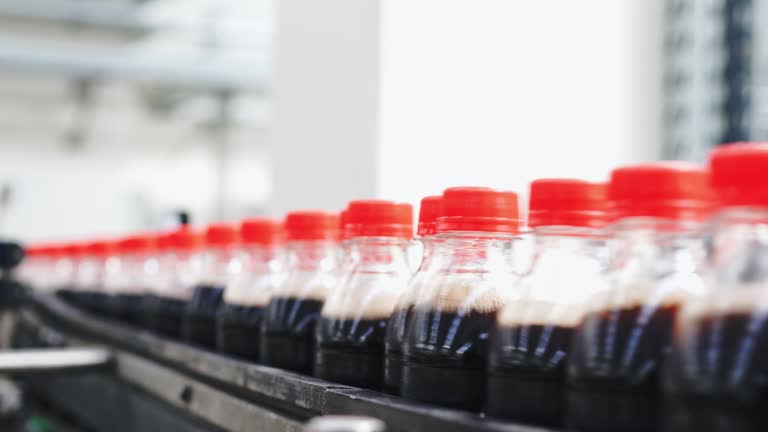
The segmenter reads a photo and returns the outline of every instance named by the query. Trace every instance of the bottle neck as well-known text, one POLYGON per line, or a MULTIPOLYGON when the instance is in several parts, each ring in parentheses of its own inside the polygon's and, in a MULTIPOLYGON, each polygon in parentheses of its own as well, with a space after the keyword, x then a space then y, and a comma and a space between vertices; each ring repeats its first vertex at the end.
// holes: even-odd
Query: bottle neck
POLYGON ((76 266, 76 261, 68 257, 56 259, 53 265, 53 284, 59 286, 66 286, 71 285, 74 281, 76 266))
POLYGON ((591 258, 600 258, 605 246, 605 234, 603 230, 591 228, 571 227, 539 227, 533 230, 534 239, 533 254, 531 265, 534 265, 544 257, 551 254, 556 253, 559 255, 588 257, 591 258))
POLYGON ((351 240, 350 245, 349 253, 354 266, 357 271, 372 272, 378 272, 397 271, 408 272, 407 246, 410 244, 408 239, 385 237, 359 237, 351 240))
POLYGON ((458 232, 447 232, 436 235, 433 246, 431 262, 440 267, 441 271, 460 273, 465 272, 484 272, 493 269, 503 268, 512 272, 514 268, 513 263, 513 244, 517 237, 511 234, 493 233, 458 232))
POLYGON ((662 268, 653 263, 654 272, 696 272, 704 261, 705 251, 703 224, 693 221, 682 221, 647 218, 638 218, 621 221, 613 226, 610 233, 609 252, 613 268, 618 267, 625 267, 627 262, 663 263, 662 268))
POLYGON ((76 275, 75 276, 78 286, 83 287, 92 288, 100 283, 105 269, 105 259, 102 257, 91 255, 87 255, 80 259, 75 270, 76 275))
POLYGON ((211 247, 205 250, 203 257, 203 278, 202 282, 206 284, 225 286, 234 277, 241 273, 243 269, 242 251, 236 244, 231 246, 211 247))
POLYGON ((726 229, 730 226, 736 225, 747 226, 768 225, 768 207, 735 207, 723 209, 716 213, 712 219, 711 224, 711 230, 716 231, 726 229))
POLYGON ((439 241, 434 235, 430 235, 418 239, 422 246, 422 253, 421 260, 419 264, 417 271, 421 271, 430 265, 432 259, 435 253, 436 245, 439 241))
POLYGON ((581 250, 587 247, 595 246, 603 242, 606 236, 604 231, 592 228, 572 227, 538 227, 533 230, 534 240, 534 253, 553 248, 558 248, 564 250, 581 250))
POLYGON ((313 241, 289 242, 286 246, 287 271, 330 271, 335 268, 337 259, 337 242, 324 241, 313 241))
POLYGON ((244 254, 250 272, 263 273, 274 270, 281 264, 283 257, 283 249, 276 245, 248 245, 244 247, 244 254))
POLYGON ((658 235, 685 235, 692 232, 700 232, 704 225, 701 221, 686 219, 679 220, 648 217, 634 217, 617 220, 608 229, 609 234, 615 237, 627 232, 629 233, 640 232, 656 233, 658 235))
POLYGON ((276 245, 246 245, 243 247, 244 253, 248 255, 249 259, 255 262, 260 262, 267 263, 274 260, 279 259, 282 254, 282 249, 276 245))

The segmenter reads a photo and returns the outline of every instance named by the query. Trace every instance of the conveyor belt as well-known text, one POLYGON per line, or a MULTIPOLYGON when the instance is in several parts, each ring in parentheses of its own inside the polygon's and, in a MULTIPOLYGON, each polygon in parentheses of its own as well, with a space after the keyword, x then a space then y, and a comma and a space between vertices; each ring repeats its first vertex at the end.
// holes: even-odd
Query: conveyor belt
MULTIPOLYGON (((44 345, 67 344, 104 344, 114 349, 115 364, 114 370, 93 376, 56 378, 53 385, 41 386, 55 398, 68 393, 115 394, 113 402, 120 398, 137 398, 137 406, 147 403, 145 395, 150 395, 177 417, 184 417, 185 426, 166 426, 165 430, 299 431, 307 419, 322 414, 354 414, 380 418, 387 423, 388 431, 418 431, 469 432, 473 431, 546 432, 552 430, 487 420, 478 415, 433 407, 372 391, 339 385, 273 368, 243 362, 160 337, 145 331, 99 318, 75 309, 51 295, 31 294, 29 303, 19 315, 20 333, 36 333, 39 337, 16 338, 44 345), (118 393, 119 383, 129 384, 126 396, 118 393)), ((117 431, 151 430, 126 427, 109 429, 117 431)))

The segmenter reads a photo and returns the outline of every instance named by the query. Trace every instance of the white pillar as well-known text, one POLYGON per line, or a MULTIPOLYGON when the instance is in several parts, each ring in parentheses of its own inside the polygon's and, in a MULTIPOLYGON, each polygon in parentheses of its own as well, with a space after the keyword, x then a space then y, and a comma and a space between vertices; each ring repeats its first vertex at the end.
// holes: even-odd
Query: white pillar
POLYGON ((304 208, 339 209, 350 199, 375 196, 377 121, 379 82, 379 8, 377 0, 326 0, 320 1, 280 0, 278 4, 273 91, 274 121, 271 153, 273 176, 272 212, 279 214, 291 209, 304 208))

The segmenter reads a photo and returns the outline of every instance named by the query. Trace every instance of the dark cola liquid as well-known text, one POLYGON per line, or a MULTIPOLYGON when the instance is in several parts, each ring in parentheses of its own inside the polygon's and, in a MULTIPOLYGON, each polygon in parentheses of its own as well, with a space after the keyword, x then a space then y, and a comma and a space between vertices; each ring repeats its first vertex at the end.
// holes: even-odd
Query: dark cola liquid
POLYGON ((261 324, 264 308, 257 306, 248 306, 233 304, 225 304, 218 310, 217 321, 217 350, 223 353, 249 360, 258 361, 259 357, 261 324))
POLYGON ((76 307, 81 309, 85 309, 85 304, 87 303, 86 298, 86 292, 82 290, 72 290, 68 295, 70 304, 76 307))
POLYGON ((664 431, 739 432, 768 431, 768 317, 763 310, 754 314, 732 313, 703 319, 677 350, 667 370, 667 380, 674 382, 674 391, 665 402, 664 431))
POLYGON ((413 311, 413 306, 408 306, 394 311, 389 321, 385 338, 385 354, 384 375, 382 389, 384 392, 395 395, 400 395, 403 370, 403 346, 406 328, 413 311))
POLYGON ((62 298, 65 298, 68 303, 76 307, 81 309, 85 309, 87 301, 88 292, 81 289, 75 290, 67 290, 62 292, 62 298))
POLYGON ((347 319, 322 317, 319 324, 318 341, 315 368, 315 376, 330 381, 352 386, 376 390, 381 389, 383 378, 385 337, 388 319, 347 319))
POLYGON ((182 337, 186 342, 203 347, 212 349, 216 349, 216 318, 218 310, 223 302, 224 287, 212 285, 199 285, 194 288, 192 297, 185 307, 182 323, 182 337))
POLYGON ((133 325, 140 325, 143 319, 143 300, 144 296, 140 294, 127 294, 123 293, 110 296, 107 300, 106 310, 108 316, 116 320, 133 325))
POLYGON ((313 370, 315 347, 314 339, 316 324, 320 318, 323 301, 317 300, 292 297, 273 297, 266 309, 262 326, 262 333, 260 353, 261 360, 264 364, 306 374, 311 374, 313 370))
POLYGON ((678 306, 646 306, 592 313, 586 316, 575 337, 569 371, 569 388, 567 393, 566 422, 568 426, 578 430, 595 431, 656 431, 659 425, 660 395, 659 378, 663 359, 669 350, 673 323, 678 306))
POLYGON ((77 304, 76 303, 75 299, 76 295, 76 291, 70 288, 61 288, 56 290, 56 296, 67 303, 73 305, 77 304))
POLYGON ((82 300, 84 309, 94 314, 101 315, 106 314, 108 299, 109 301, 109 296, 102 291, 95 291, 91 291, 85 292, 82 300))
POLYGON ((89 290, 80 292, 80 306, 87 311, 92 313, 97 314, 103 313, 107 299, 107 295, 103 292, 96 290, 89 290))
POLYGON ((176 339, 181 339, 183 316, 186 308, 187 302, 179 299, 154 295, 145 297, 145 325, 150 331, 169 338, 176 339))
POLYGON ((401 394, 406 398, 461 410, 478 411, 482 410, 485 392, 488 338, 496 319, 497 311, 487 312, 471 311, 464 316, 454 312, 429 310, 423 311, 415 310, 407 329, 406 342, 403 346, 403 374, 401 394))
POLYGON ((574 330, 570 327, 551 325, 527 325, 523 326, 503 326, 497 329, 489 356, 489 363, 486 405, 486 413, 494 417, 518 420, 541 425, 558 426, 563 423, 564 397, 566 369, 566 362, 574 330))

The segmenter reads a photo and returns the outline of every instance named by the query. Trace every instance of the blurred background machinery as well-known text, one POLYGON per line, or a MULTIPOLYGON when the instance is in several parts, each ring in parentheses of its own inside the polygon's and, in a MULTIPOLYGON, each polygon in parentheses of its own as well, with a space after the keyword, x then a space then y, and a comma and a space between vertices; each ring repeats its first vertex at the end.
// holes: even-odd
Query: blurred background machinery
MULTIPOLYGON (((100 210, 99 202, 124 210, 124 220, 111 224, 156 224, 176 207, 210 208, 211 217, 226 217, 231 177, 225 174, 236 170, 232 161, 245 152, 258 167, 259 147, 263 149, 268 110, 265 97, 269 68, 272 27, 271 1, 246 2, 197 0, 193 1, 160 0, 150 1, 114 0, 4 0, 0 4, 0 149, 3 153, 2 180, 14 179, 16 206, 30 205, 27 199, 47 201, 46 211, 57 213, 57 207, 91 206, 97 214, 100 210), (95 182, 116 186, 115 176, 134 186, 129 210, 112 196, 124 192, 100 187, 95 182), (194 199, 173 200, 173 191, 193 189, 194 199), (80 189, 77 194, 67 192, 68 184, 80 189), (57 195, 67 202, 56 204, 57 195), (84 175, 96 182, 82 181, 84 175)), ((251 190, 252 199, 242 205, 252 211, 263 206, 264 193, 251 190)), ((38 226, 57 226, 54 219, 43 225, 39 219, 28 221, 38 226)), ((20 209, 27 219, 35 211, 20 209)), ((264 183, 252 178, 249 183, 264 183)))
POLYGON ((768 34, 765 29, 768 12, 768 2, 761 0, 667 0, 665 14, 664 141, 664 156, 668 158, 701 160, 709 149, 721 143, 749 140, 763 140, 768 138, 768 100, 766 96, 768 59, 768 34))

